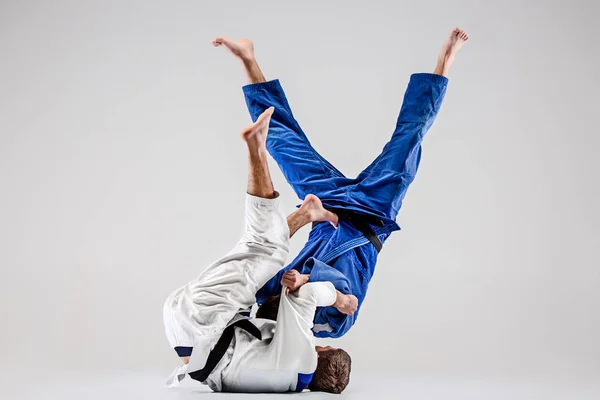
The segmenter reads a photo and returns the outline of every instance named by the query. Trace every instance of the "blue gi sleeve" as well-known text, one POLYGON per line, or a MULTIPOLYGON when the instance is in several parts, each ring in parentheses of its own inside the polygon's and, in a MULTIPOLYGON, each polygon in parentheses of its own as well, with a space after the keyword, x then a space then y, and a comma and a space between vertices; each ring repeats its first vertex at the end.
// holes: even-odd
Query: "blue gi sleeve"
MULTIPOLYGON (((323 262, 313 258, 309 258, 305 264, 305 270, 310 270, 309 282, 328 281, 332 283, 339 292, 346 294, 353 294, 350 289, 350 285, 349 281, 343 273, 323 262)), ((343 314, 333 307, 319 307, 317 312, 323 320, 327 321, 333 330, 331 331, 326 330, 315 332, 315 337, 320 337, 337 338, 342 336, 351 328, 354 323, 356 313, 352 315, 343 314)))
POLYGON ((314 336, 321 338, 338 338, 343 336, 353 325, 357 316, 358 311, 351 315, 343 314, 333 307, 324 307, 316 312, 320 313, 320 317, 326 321, 332 329, 331 331, 327 330, 323 330, 318 332, 314 332, 314 336))
POLYGON ((314 258, 311 258, 306 261, 304 269, 310 270, 309 282, 331 282, 337 290, 345 294, 351 294, 349 281, 342 273, 330 266, 314 258))

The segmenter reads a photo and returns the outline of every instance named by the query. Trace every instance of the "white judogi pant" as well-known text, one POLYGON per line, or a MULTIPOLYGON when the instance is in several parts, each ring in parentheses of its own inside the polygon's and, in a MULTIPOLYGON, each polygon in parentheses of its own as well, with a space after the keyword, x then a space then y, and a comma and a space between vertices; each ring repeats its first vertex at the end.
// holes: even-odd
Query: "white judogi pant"
POLYGON ((171 347, 194 347, 188 367, 175 372, 171 383, 178 383, 174 380, 179 375, 181 379, 187 370, 194 371, 202 368, 210 351, 224 330, 240 310, 247 310, 254 304, 256 292, 284 266, 289 250, 289 230, 286 219, 279 209, 279 199, 266 199, 247 195, 245 210, 245 233, 235 247, 227 254, 208 267, 194 280, 173 292, 164 303, 163 314, 166 333, 171 347))

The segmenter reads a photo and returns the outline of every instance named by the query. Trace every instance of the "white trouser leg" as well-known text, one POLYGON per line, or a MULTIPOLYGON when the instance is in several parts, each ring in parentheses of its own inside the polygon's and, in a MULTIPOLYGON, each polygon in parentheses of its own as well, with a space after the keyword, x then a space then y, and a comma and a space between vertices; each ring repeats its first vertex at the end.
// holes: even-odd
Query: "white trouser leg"
POLYGON ((193 347, 194 337, 220 333, 239 310, 247 309, 254 304, 256 292, 284 266, 289 250, 289 231, 286 219, 279 209, 279 199, 265 199, 247 195, 246 200, 246 224, 244 236, 231 251, 208 267, 194 280, 171 294, 164 306, 164 319, 167 336, 172 347, 183 346, 193 347))

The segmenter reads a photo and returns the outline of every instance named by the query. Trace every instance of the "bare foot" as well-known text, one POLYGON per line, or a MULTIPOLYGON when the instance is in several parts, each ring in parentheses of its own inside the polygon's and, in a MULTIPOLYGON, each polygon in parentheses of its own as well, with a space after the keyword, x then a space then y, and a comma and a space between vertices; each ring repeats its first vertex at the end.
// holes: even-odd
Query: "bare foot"
POLYGON ((218 47, 223 46, 229 50, 233 55, 243 60, 249 60, 254 58, 254 46, 252 41, 245 39, 235 41, 227 37, 217 36, 212 41, 213 46, 218 47))
POLYGON ((241 133, 242 138, 248 145, 252 149, 266 152, 266 140, 268 132, 269 124, 272 115, 274 111, 274 107, 270 107, 260 115, 255 123, 243 129, 241 133))
POLYGON ((468 39, 468 34, 464 31, 458 28, 454 28, 450 33, 449 37, 444 44, 440 54, 438 57, 438 62, 434 74, 441 75, 447 77, 450 68, 458 51, 468 39))
POLYGON ((445 61, 446 63, 450 61, 451 62, 458 51, 468 39, 468 35, 465 31, 458 28, 454 28, 451 32, 448 39, 444 44, 440 54, 439 59, 445 61))
POLYGON ((322 204, 320 200, 316 195, 308 194, 305 198, 301 206, 298 211, 301 212, 306 212, 310 222, 319 222, 326 221, 330 222, 333 226, 337 228, 338 220, 338 216, 334 213, 325 209, 322 204))

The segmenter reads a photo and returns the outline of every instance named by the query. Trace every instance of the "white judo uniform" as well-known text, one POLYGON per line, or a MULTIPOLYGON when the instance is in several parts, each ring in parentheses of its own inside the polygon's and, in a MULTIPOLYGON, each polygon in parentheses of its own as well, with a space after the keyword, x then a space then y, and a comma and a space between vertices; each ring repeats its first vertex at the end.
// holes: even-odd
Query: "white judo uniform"
MULTIPOLYGON (((246 195, 246 224, 244 236, 229 253, 205 269, 197 278, 171 294, 166 300, 163 311, 166 334, 171 347, 193 347, 189 363, 179 366, 170 377, 167 384, 174 387, 184 378, 186 373, 203 369, 208 356, 226 327, 244 317, 239 313, 247 310, 255 303, 255 293, 285 265, 289 246, 289 231, 285 216, 279 211, 279 199, 266 199, 246 195)), ((282 293, 277 322, 254 318, 250 320, 261 330, 262 340, 256 338, 244 330, 236 327, 234 337, 227 351, 204 383, 215 391, 254 392, 274 392, 301 391, 308 383, 318 363, 312 330, 315 307, 332 305, 337 297, 335 287, 329 282, 306 283, 295 293, 282 293)))

